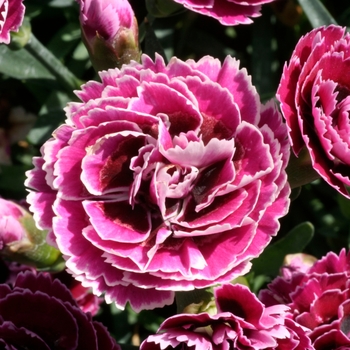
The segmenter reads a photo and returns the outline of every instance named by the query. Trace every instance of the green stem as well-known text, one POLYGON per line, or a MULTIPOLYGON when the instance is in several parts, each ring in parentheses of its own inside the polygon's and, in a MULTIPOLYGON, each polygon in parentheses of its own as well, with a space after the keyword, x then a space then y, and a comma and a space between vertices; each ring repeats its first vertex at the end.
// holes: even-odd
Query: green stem
POLYGON ((73 90, 79 89, 83 82, 77 78, 74 74, 63 65, 61 61, 56 58, 43 44, 39 42, 35 36, 32 34, 25 48, 31 54, 51 72, 56 78, 59 83, 66 91, 69 95, 75 98, 75 95, 73 95, 73 90))
POLYGON ((318 0, 298 0, 309 20, 314 29, 315 28, 325 25, 336 24, 338 23, 335 20, 322 3, 318 0))

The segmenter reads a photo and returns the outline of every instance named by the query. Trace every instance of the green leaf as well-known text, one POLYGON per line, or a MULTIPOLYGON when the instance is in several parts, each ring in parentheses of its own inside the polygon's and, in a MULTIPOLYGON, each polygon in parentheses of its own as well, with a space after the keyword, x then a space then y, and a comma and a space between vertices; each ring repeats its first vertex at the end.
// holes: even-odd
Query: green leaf
POLYGON ((72 52, 76 46, 81 40, 81 36, 80 27, 79 23, 69 23, 62 27, 55 35, 50 41, 47 46, 48 50, 59 59, 63 58, 72 52))
POLYGON ((199 304, 203 303, 206 304, 210 303, 213 297, 213 295, 212 288, 208 287, 210 288, 200 289, 196 289, 189 291, 178 291, 175 293, 176 299, 177 311, 178 313, 182 313, 185 308, 189 305, 195 303, 195 304, 199 304))
POLYGON ((292 254, 302 252, 303 250, 312 239, 314 232, 314 228, 312 224, 308 222, 305 222, 298 225, 288 232, 287 235, 267 247, 260 256, 252 261, 253 265, 252 270, 256 275, 265 274, 263 275, 275 276, 278 274, 279 270, 282 265, 284 258, 287 254, 292 254))
POLYGON ((337 23, 333 17, 319 0, 298 0, 310 22, 314 29, 315 28, 325 25, 336 24, 338 24, 337 23))
POLYGON ((6 75, 20 80, 27 79, 54 79, 54 76, 37 60, 30 54, 27 50, 23 49, 16 51, 12 51, 5 45, 0 45, 0 72, 6 75))
POLYGON ((74 3, 74 1, 72 0, 53 0, 49 2, 48 5, 52 7, 68 7, 73 5, 74 3))

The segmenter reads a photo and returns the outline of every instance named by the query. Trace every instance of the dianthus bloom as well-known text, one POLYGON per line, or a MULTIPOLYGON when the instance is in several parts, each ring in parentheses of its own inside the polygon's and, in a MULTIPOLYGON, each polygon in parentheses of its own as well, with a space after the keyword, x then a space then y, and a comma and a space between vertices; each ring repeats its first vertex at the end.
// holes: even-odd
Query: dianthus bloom
POLYGON ((313 167, 323 179, 345 196, 349 197, 346 187, 350 185, 350 141, 349 137, 350 125, 350 33, 345 33, 345 29, 331 24, 331 26, 314 29, 299 40, 288 64, 285 65, 280 84, 276 95, 281 103, 281 108, 289 128, 289 134, 294 153, 298 155, 305 146, 310 155, 313 167))
POLYGON ((128 301, 136 311, 172 303, 175 291, 206 287, 221 282, 229 281, 250 270, 250 260, 259 255, 278 231, 279 225, 278 219, 288 211, 289 191, 285 170, 289 154, 289 146, 285 126, 280 115, 272 102, 263 107, 245 69, 239 69, 239 62, 228 56, 223 64, 211 57, 205 57, 198 62, 173 58, 167 66, 159 56, 154 61, 143 55, 142 64, 134 62, 129 66, 100 73, 102 83, 90 81, 77 93, 82 102, 70 104, 66 110, 68 119, 42 147, 42 157, 34 158, 35 168, 28 173, 27 185, 34 190, 27 197, 39 226, 53 229, 48 238, 55 242, 65 257, 68 269, 86 287, 91 286, 96 294, 105 293, 107 302, 115 301, 118 307, 124 307, 128 301))
POLYGON ((56 279, 52 281, 49 275, 40 274, 36 275, 28 271, 19 274, 13 288, 6 284, 0 284, 0 347, 8 349, 68 349, 115 350, 121 349, 110 336, 103 325, 91 319, 91 315, 82 312, 67 288, 56 279))
POLYGON ((226 25, 251 24, 252 22, 251 18, 260 16, 261 5, 271 2, 275 0, 248 0, 244 1, 240 0, 209 0, 211 1, 203 0, 196 1, 190 0, 173 0, 183 5, 187 8, 191 10, 214 18, 220 21, 221 24, 226 25))
POLYGON ((195 314, 181 314, 170 317, 162 323, 156 335, 149 336, 141 345, 140 350, 151 350, 177 348, 180 344, 182 349, 201 350, 226 349, 245 350, 274 349, 309 350, 313 349, 310 340, 305 333, 305 329, 287 317, 286 311, 288 308, 284 305, 277 305, 269 307, 265 307, 248 288, 242 285, 228 285, 215 288, 214 292, 217 308, 217 314, 211 316, 207 313, 195 314))
POLYGON ((10 31, 17 31, 22 24, 25 10, 25 8, 23 4, 23 0, 2 0, 0 4, 0 43, 10 44, 10 31))
POLYGON ((267 289, 260 292, 259 297, 266 305, 285 304, 290 307, 290 316, 299 324, 310 329, 308 334, 312 341, 315 349, 350 349, 350 343, 350 253, 346 254, 345 249, 340 252, 339 256, 332 252, 329 253, 307 270, 296 269, 293 267, 291 271, 286 267, 282 269, 283 275, 277 278, 269 284, 267 289))

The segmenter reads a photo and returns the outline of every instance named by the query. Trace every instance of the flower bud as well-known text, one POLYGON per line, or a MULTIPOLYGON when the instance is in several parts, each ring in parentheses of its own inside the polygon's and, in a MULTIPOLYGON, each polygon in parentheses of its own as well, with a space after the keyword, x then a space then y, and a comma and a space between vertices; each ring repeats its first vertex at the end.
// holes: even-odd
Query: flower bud
POLYGON ((133 60, 139 61, 141 52, 140 51, 138 41, 138 25, 131 6, 127 0, 78 0, 80 7, 80 19, 82 34, 82 38, 90 56, 93 65, 96 71, 104 70, 116 67, 120 68, 124 64, 126 64, 133 60))
POLYGON ((24 18, 22 25, 18 28, 18 31, 14 31, 10 32, 11 41, 10 41, 9 45, 8 45, 11 50, 19 50, 23 48, 29 42, 31 35, 31 26, 30 22, 28 18, 24 18))
POLYGON ((64 267, 61 263, 61 255, 59 251, 46 243, 46 232, 38 229, 35 225, 32 215, 19 205, 14 202, 0 198, 0 254, 9 259, 24 264, 30 265, 43 270, 57 270, 64 267))

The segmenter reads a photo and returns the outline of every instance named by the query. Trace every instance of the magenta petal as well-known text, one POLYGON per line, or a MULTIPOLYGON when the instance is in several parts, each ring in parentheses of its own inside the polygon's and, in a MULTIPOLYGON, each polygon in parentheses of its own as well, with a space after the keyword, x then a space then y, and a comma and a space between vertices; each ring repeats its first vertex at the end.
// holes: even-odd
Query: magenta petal
POLYGON ((83 205, 86 212, 89 215, 91 223, 102 239, 128 243, 138 243, 147 239, 149 235, 151 227, 151 221, 149 215, 145 209, 140 206, 130 207, 127 201, 113 202, 84 201, 83 205))

